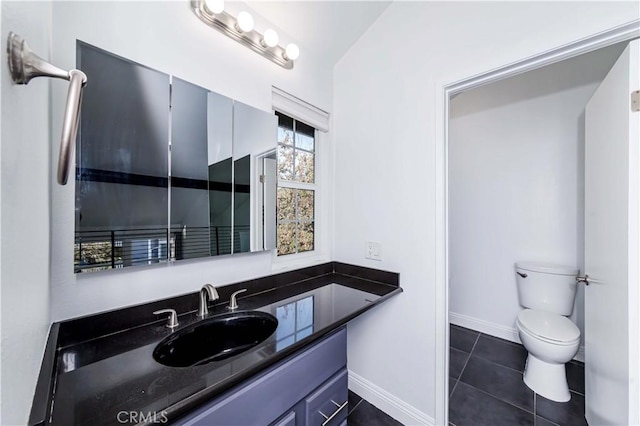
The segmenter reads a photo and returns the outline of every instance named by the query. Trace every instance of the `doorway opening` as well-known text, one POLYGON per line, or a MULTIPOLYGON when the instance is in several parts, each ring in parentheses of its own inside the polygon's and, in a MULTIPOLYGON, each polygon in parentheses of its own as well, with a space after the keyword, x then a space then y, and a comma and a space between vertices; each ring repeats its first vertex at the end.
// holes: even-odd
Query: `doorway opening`
MULTIPOLYGON (((455 409, 456 394, 467 402, 478 388, 484 396, 492 394, 516 415, 530 415, 532 420, 559 422, 535 408, 545 407, 525 385, 514 392, 496 385, 497 381, 521 384, 526 350, 520 346, 514 321, 521 308, 518 302, 514 266, 517 261, 544 260, 573 265, 584 271, 584 105, 630 40, 638 37, 638 22, 532 59, 471 79, 444 87, 444 147, 443 188, 445 233, 443 258, 444 316, 443 333, 447 338, 443 348, 443 403, 438 405, 445 416, 435 418, 448 419, 455 424, 462 414, 458 411, 451 419, 446 416, 455 409), (503 347, 492 347, 494 342, 503 343, 503 347), (450 336, 450 323, 454 329, 450 336)), ((584 292, 581 288, 571 318, 584 335, 584 292)), ((571 408, 584 397, 584 388, 573 389, 575 396, 571 408)), ((584 360, 584 353, 579 351, 578 360, 584 360)), ((558 410, 550 403, 550 410, 558 410)))

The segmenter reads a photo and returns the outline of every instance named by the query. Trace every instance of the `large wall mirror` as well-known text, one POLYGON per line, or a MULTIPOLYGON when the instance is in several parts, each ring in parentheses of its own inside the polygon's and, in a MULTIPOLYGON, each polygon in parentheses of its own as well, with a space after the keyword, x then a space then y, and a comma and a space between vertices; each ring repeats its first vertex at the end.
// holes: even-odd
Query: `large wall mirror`
POLYGON ((85 272, 270 249, 275 248, 275 204, 276 198, 275 153, 278 121, 274 114, 254 108, 173 76, 152 69, 79 41, 77 45, 77 66, 87 74, 89 82, 84 91, 76 153, 75 237, 74 272, 85 272))

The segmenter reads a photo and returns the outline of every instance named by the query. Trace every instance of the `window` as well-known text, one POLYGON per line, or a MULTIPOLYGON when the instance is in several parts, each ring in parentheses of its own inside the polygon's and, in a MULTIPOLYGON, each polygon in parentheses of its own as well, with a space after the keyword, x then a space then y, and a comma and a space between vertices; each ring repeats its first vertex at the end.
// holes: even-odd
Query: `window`
POLYGON ((310 251, 314 250, 315 244, 314 226, 315 222, 315 197, 316 191, 315 172, 316 168, 315 135, 316 129, 302 122, 276 111, 278 118, 278 138, 277 161, 278 178, 277 199, 277 252, 279 256, 284 255, 310 251))

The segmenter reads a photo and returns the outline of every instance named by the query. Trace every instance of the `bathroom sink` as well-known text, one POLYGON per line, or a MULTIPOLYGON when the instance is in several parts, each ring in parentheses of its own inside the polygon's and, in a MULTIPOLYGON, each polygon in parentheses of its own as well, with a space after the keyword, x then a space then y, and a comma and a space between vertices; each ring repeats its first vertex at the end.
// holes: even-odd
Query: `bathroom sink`
POLYGON ((277 329, 278 321, 274 316, 264 312, 256 311, 245 311, 234 313, 224 314, 204 319, 178 330, 161 341, 153 351, 153 356, 156 361, 164 365, 172 367, 184 367, 202 365, 210 362, 217 361, 239 354, 257 345, 269 337, 277 329))

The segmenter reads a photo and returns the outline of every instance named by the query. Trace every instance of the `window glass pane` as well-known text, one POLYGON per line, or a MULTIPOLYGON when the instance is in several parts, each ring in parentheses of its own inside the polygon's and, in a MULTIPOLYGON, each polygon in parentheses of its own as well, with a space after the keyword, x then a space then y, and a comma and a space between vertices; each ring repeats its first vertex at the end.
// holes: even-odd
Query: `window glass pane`
POLYGON ((278 126, 284 128, 288 129, 293 130, 293 118, 290 117, 284 114, 277 111, 274 113, 277 115, 278 119, 278 126))
POLYGON ((314 195, 315 191, 311 190, 298 190, 298 201, 297 220, 314 220, 314 195))
MULTIPOLYGON (((282 255, 314 250, 315 191, 280 187, 277 191, 277 239, 278 255, 282 255)), ((315 183, 315 128, 276 111, 278 118, 278 177, 280 181, 290 181, 311 184, 315 183)))
POLYGON ((296 121, 296 133, 299 134, 305 135, 308 137, 313 138, 315 133, 315 129, 311 126, 299 121, 296 121))
POLYGON ((298 236, 299 243, 298 252, 310 251, 314 249, 314 223, 313 222, 309 223, 299 223, 298 236))
POLYGON ((286 180, 293 180, 293 148, 280 145, 279 144, 277 152, 277 156, 278 178, 286 180))
POLYGON ((295 144, 296 148, 300 148, 305 150, 312 151, 314 150, 314 140, 313 136, 309 136, 301 133, 296 132, 295 139, 295 144))
POLYGON ((279 127, 278 130, 278 143, 289 145, 293 145, 293 134, 292 130, 290 130, 279 127))
POLYGON ((314 154, 303 151, 296 150, 295 155, 295 180, 301 182, 310 183, 314 183, 314 154))
POLYGON ((295 190, 288 188, 277 188, 277 221, 290 220, 295 220, 295 190))
POLYGON ((277 239, 278 255, 292 254, 296 252, 296 223, 286 223, 284 224, 278 224, 277 229, 277 239))

